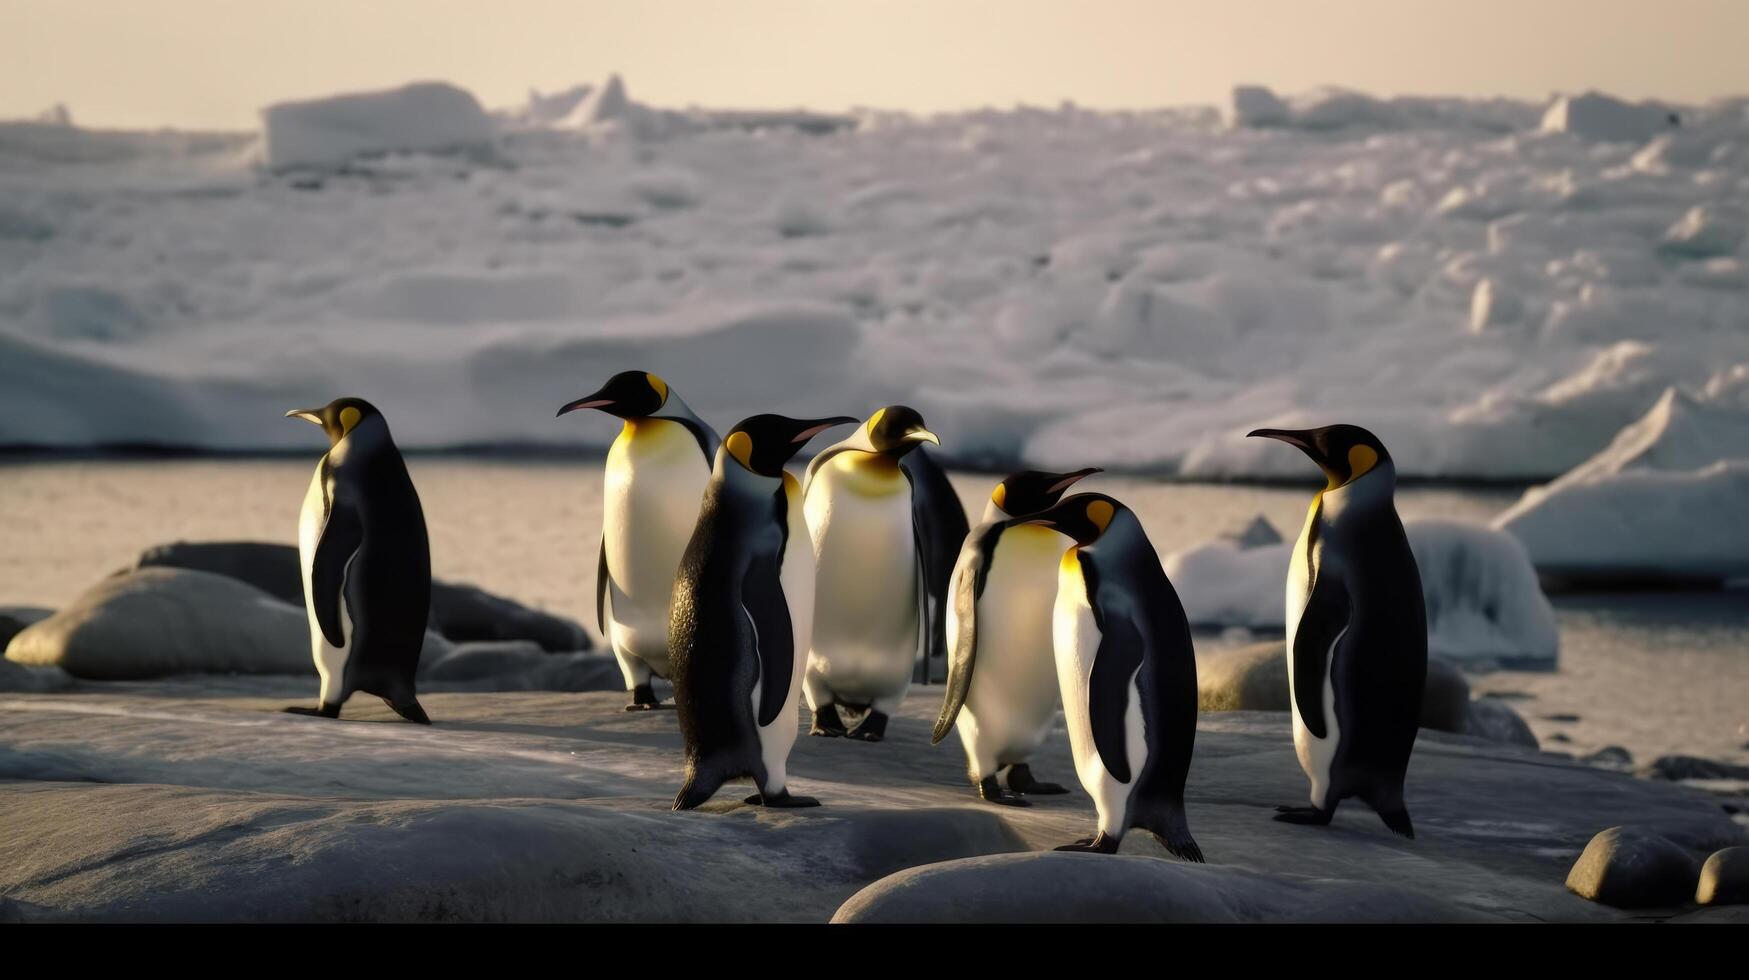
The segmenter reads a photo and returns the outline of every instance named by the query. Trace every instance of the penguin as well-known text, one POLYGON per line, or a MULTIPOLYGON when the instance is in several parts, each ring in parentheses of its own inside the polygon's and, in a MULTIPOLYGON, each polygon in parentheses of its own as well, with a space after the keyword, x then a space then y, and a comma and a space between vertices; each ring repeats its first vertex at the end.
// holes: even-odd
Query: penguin
MULTIPOLYGON (((890 716, 904 699, 920 659, 927 659, 931 634, 927 557, 931 544, 923 539, 923 521, 950 508, 964 512, 950 485, 942 492, 924 483, 921 490, 901 471, 899 460, 925 442, 940 444, 916 410, 898 404, 878 410, 848 438, 820 452, 809 465, 803 492, 805 514, 818 565, 814 634, 803 685, 813 717, 810 735, 881 741, 890 716), (840 704, 865 714, 853 730, 848 728, 839 710, 840 704)), ((936 530, 950 522, 933 518, 936 530)))
POLYGON ((1101 469, 1095 467, 1064 473, 1028 470, 1010 475, 995 486, 978 527, 968 535, 953 573, 950 594, 955 598, 947 613, 949 673, 944 703, 931 737, 936 745, 957 725, 972 782, 984 801, 1006 805, 1029 806, 1021 794, 1064 795, 1066 787, 1034 779, 1027 761, 1053 728, 1058 704, 1058 686, 1052 636, 1052 615, 1062 548, 1059 534, 1038 525, 1009 525, 1011 517, 1030 515, 1055 505, 1069 487, 1101 469))
POLYGON ((1053 638, 1058 681, 1077 772, 1098 813, 1097 834, 1056 850, 1115 853, 1128 826, 1139 826, 1153 833, 1171 854, 1198 863, 1204 858, 1189 830, 1183 796, 1196 733, 1197 705, 1196 665, 1187 616, 1138 518, 1127 506, 1104 494, 1083 493, 1065 499, 1048 509, 1007 523, 1050 527, 1074 541, 1061 556, 1053 615, 1053 638))
POLYGON ((608 451, 603 481, 603 522, 597 569, 596 594, 597 626, 617 660, 631 698, 626 711, 652 710, 663 706, 653 691, 652 676, 671 680, 667 642, 669 604, 675 573, 696 521, 720 440, 716 432, 695 414, 661 377, 634 369, 614 375, 601 389, 560 407, 556 418, 580 409, 595 409, 624 420, 622 429, 608 451))
POLYGON ((1355 796, 1369 804, 1393 833, 1414 838, 1403 794, 1407 766, 1417 734, 1427 658, 1426 613, 1418 568, 1394 504, 1395 468, 1387 449, 1371 432, 1346 424, 1306 430, 1258 429, 1247 435, 1281 440, 1305 452, 1325 473, 1328 485, 1315 496, 1293 552, 1286 584, 1286 648, 1295 750, 1310 783, 1310 806, 1280 806, 1275 819, 1298 824, 1328 825, 1340 800, 1355 796))
POLYGON ((685 749, 686 778, 672 806, 676 810, 693 809, 705 802, 728 780, 752 775, 758 791, 745 802, 781 807, 818 806, 818 800, 791 795, 786 788, 786 761, 797 734, 796 708, 813 623, 815 566, 813 549, 802 514, 800 485, 783 467, 804 444, 824 430, 857 420, 850 417, 796 419, 766 414, 745 419, 729 432, 715 455, 710 482, 674 582, 668 638, 676 705, 685 749))
POLYGON ((949 582, 961 548, 970 530, 966 512, 946 473, 927 447, 920 445, 900 457, 899 466, 911 485, 914 523, 917 533, 924 580, 928 632, 926 657, 919 661, 915 681, 926 685, 930 682, 932 664, 945 665, 949 582))
POLYGON ((320 678, 319 707, 288 707, 286 712, 335 718, 350 695, 357 690, 379 697, 407 721, 428 725, 431 721, 416 698, 415 679, 428 621, 431 585, 429 543, 420 500, 382 414, 366 400, 344 397, 321 408, 292 410, 285 415, 319 425, 330 439, 330 449, 320 459, 305 497, 298 526, 301 568, 314 662, 320 678))

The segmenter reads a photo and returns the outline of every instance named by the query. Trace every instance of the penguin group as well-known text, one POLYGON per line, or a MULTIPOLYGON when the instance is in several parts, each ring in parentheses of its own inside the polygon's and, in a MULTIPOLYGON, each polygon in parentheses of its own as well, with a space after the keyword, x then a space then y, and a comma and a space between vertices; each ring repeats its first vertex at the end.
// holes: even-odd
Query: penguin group
MULTIPOLYGON (((653 680, 668 680, 684 749, 684 777, 672 809, 696 809, 732 780, 751 779, 750 805, 818 807, 788 789, 788 765, 805 696, 811 736, 878 743, 911 687, 941 661, 947 683, 931 744, 957 730, 974 792, 992 805, 1019 806, 1070 790, 1033 774, 1030 759, 1054 730, 1060 704, 1078 782, 1096 805, 1095 832, 1059 849, 1114 853, 1129 828, 1143 828, 1180 859, 1203 861, 1184 808, 1197 724, 1197 674, 1190 623, 1137 514, 1109 494, 1068 491, 1101 469, 1015 472, 996 484, 974 528, 940 465, 921 446, 941 444, 915 408, 891 404, 866 417, 753 415, 720 436, 659 376, 627 370, 557 411, 598 410, 622 421, 606 459, 596 590, 596 622, 624 677, 629 712, 662 709, 653 680), (817 435, 854 423, 852 434, 814 455, 799 480, 787 467, 817 435)), ((1307 805, 1278 806, 1278 821, 1327 825, 1341 800, 1358 797, 1396 834, 1414 837, 1403 794, 1426 669, 1426 615, 1417 567, 1394 506, 1395 468, 1382 442, 1357 425, 1257 430, 1248 435, 1282 441, 1304 452, 1328 480, 1311 504, 1286 574, 1286 652, 1295 753, 1309 782, 1307 805)), ((335 719, 355 691, 379 696, 403 719, 430 725, 414 687, 430 596, 429 545, 419 499, 381 413, 362 399, 347 398, 286 414, 321 426, 329 441, 305 496, 298 534, 313 657, 320 678, 319 705, 285 710, 335 719)))

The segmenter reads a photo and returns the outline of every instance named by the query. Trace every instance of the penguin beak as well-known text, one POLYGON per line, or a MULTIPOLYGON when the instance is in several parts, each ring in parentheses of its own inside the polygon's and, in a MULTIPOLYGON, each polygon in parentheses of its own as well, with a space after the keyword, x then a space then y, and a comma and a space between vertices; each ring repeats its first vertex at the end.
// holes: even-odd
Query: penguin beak
POLYGON ((842 416, 810 420, 801 420, 806 427, 799 431, 791 440, 792 444, 799 445, 804 444, 825 430, 844 424, 858 422, 858 418, 842 416))
POLYGON ((614 404, 614 399, 601 397, 601 393, 597 392, 566 404, 557 411, 556 418, 577 410, 603 408, 614 404))
POLYGON ((1267 429, 1258 429, 1247 433, 1247 437, 1260 437, 1274 439, 1286 443, 1299 449, 1322 467, 1327 463, 1314 441, 1313 432, 1305 430, 1267 429))
POLYGON ((928 430, 923 428, 918 428, 907 432, 904 437, 906 440, 918 443, 927 442, 940 446, 940 440, 935 434, 928 430))
POLYGON ((1077 471, 1061 474, 1061 478, 1046 490, 1046 494, 1061 494, 1069 487, 1088 476, 1103 471, 1100 467, 1089 467, 1077 471))
POLYGON ((319 409, 297 409, 286 412, 284 418, 300 418, 320 427, 324 425, 319 409))

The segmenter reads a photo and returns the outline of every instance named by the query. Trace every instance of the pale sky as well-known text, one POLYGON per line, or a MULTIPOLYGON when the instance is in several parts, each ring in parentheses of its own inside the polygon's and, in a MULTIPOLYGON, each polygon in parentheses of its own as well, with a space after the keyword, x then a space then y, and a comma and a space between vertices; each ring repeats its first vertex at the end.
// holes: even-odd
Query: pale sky
POLYGON ((923 111, 1073 101, 1092 108, 1146 107, 1220 102, 1234 83, 1263 83, 1286 93, 1332 83, 1380 94, 1503 95, 1541 100, 1552 92, 1595 88, 1630 97, 1692 102, 1749 91, 1749 0, 911 0, 0 0, 0 119, 29 116, 62 101, 79 124, 97 127, 253 128, 265 103, 426 80, 448 80, 469 89, 489 108, 522 102, 530 86, 548 92, 619 71, 635 100, 667 106, 847 108, 856 105, 923 111))

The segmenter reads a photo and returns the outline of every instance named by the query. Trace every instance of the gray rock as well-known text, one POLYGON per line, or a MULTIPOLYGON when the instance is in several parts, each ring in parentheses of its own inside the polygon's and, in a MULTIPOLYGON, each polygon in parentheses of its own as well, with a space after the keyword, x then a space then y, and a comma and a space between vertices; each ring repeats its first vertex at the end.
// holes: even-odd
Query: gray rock
POLYGON ((1625 747, 1607 746, 1587 755, 1580 757, 1578 761, 1592 766, 1623 771, 1630 770, 1633 765, 1633 759, 1631 754, 1625 747))
POLYGON ((1455 665, 1441 658, 1429 657, 1420 718, 1421 727, 1439 731, 1463 733, 1466 729, 1470 713, 1470 687, 1462 671, 1455 665))
POLYGON ((1497 699, 1485 696, 1471 700, 1466 725, 1462 733, 1500 742, 1536 749, 1540 747, 1539 742, 1527 723, 1506 703, 1497 699))
POLYGON ((421 683, 431 690, 506 691, 602 691, 623 689, 623 678, 613 657, 592 653, 550 654, 528 641, 509 642, 458 644, 442 655, 420 665, 421 683))
POLYGON ((0 607, 0 651, 4 651, 11 638, 28 626, 40 621, 53 614, 53 610, 44 608, 16 606, 18 607, 0 607))
POLYGON ((1225 539, 1231 541, 1241 550, 1247 550, 1280 544, 1283 540, 1280 534, 1263 514, 1257 514, 1243 529, 1221 536, 1225 539))
POLYGON ((58 667, 29 667, 0 658, 0 692, 13 693, 37 693, 64 690, 74 685, 73 677, 58 667))
MULTIPOLYGON (((512 601, 472 586, 432 581, 430 628, 455 643, 530 640, 549 651, 564 652, 589 649, 592 644, 586 631, 574 621, 529 609, 512 601)), ((304 604, 300 559, 295 546, 260 542, 178 542, 151 548, 139 555, 135 568, 170 567, 210 572, 242 581, 300 609, 304 604)))
POLYGON ((1749 779, 1749 766, 1743 766, 1691 756, 1672 755, 1660 757, 1639 771, 1641 777, 1675 781, 1697 779, 1749 779))
POLYGON ((875 882, 852 897, 833 915, 833 923, 1065 923, 1412 922, 1476 921, 1491 918, 1410 889, 1349 880, 1311 879, 1147 857, 1046 852, 975 857, 910 868, 875 882))
POLYGON ((1749 905, 1749 846, 1738 846, 1720 850, 1711 855, 1702 867, 1694 901, 1702 905, 1749 905))
MULTIPOLYGON (((93 680, 133 680, 189 673, 225 673, 315 675, 305 610, 282 602, 238 580, 211 573, 167 567, 154 567, 110 576, 53 615, 21 631, 7 646, 6 659, 29 667, 57 667, 78 678, 93 680)), ((427 633, 427 655, 448 648, 441 638, 427 633)))
POLYGON ((1699 869, 1693 856, 1679 845, 1660 834, 1637 828, 1617 826, 1598 833, 1588 844, 1565 880, 1568 889, 1586 899, 1623 909, 1683 906, 1695 893, 1699 869))

